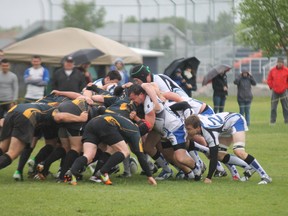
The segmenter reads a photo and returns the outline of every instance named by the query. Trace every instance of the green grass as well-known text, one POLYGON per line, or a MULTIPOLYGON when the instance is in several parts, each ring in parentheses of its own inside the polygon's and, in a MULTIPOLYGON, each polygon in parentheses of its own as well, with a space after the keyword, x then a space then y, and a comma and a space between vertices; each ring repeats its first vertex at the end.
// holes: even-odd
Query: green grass
MULTIPOLYGON (((112 175, 113 186, 107 186, 88 182, 89 172, 85 173, 85 180, 76 186, 72 186, 64 184, 57 184, 52 178, 42 182, 34 181, 26 177, 24 182, 15 182, 11 177, 17 165, 17 161, 5 169, 0 171, 0 215, 91 215, 219 215, 287 215, 288 209, 287 200, 288 190, 287 183, 288 157, 286 151, 288 136, 288 125, 284 124, 281 107, 279 108, 276 126, 269 126, 270 104, 270 98, 254 98, 251 110, 251 125, 247 134, 247 151, 257 159, 273 179, 273 183, 268 185, 257 185, 260 179, 256 173, 248 182, 233 182, 229 176, 221 179, 213 178, 213 184, 207 185, 201 182, 178 180, 173 180, 158 182, 157 188, 147 184, 144 176, 136 175, 128 179, 120 179, 112 175)), ((229 97, 226 105, 225 110, 238 112, 238 106, 235 97, 229 97)), ((211 98, 199 98, 211 105, 211 98)), ((52 166, 52 171, 56 172, 59 162, 52 166)), ((202 156, 207 165, 207 160, 202 156)))

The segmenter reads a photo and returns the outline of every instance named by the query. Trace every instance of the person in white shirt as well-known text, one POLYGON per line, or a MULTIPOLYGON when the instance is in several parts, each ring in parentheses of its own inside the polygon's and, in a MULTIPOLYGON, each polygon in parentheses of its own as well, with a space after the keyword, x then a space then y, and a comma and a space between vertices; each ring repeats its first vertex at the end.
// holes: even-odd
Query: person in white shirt
POLYGON ((45 87, 47 86, 50 79, 49 71, 41 65, 41 57, 39 56, 33 56, 31 61, 32 67, 29 68, 25 70, 24 75, 24 81, 27 85, 25 97, 25 102, 32 102, 37 100, 43 97, 45 92, 45 87))

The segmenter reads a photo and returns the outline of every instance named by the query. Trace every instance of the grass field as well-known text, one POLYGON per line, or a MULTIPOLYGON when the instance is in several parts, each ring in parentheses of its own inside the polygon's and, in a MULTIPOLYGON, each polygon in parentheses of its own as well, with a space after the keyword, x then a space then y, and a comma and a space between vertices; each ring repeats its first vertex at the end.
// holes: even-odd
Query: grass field
MULTIPOLYGON (((269 127, 270 103, 270 98, 264 97, 254 99, 251 110, 251 125, 247 134, 247 151, 257 158, 264 168, 273 179, 273 183, 266 185, 256 185, 261 178, 256 174, 247 182, 233 182, 229 176, 220 179, 213 178, 213 184, 207 186, 202 182, 198 182, 172 179, 167 181, 159 182, 155 188, 146 183, 146 178, 137 174, 128 179, 120 179, 112 175, 113 187, 88 182, 89 172, 85 173, 85 180, 76 186, 55 183, 52 178, 42 182, 38 182, 27 178, 22 182, 16 182, 11 178, 16 167, 17 161, 5 169, 0 171, 0 215, 30 215, 148 215, 262 215, 288 215, 287 197, 288 193, 288 156, 285 152, 288 142, 288 125, 283 124, 282 110, 279 106, 277 124, 269 127)), ((225 110, 239 112, 235 97, 229 97, 226 105, 225 110)), ((211 98, 199 98, 211 105, 211 98)), ((57 171, 58 161, 52 168, 53 172, 57 171)), ((202 156, 207 165, 207 160, 202 156)), ((42 146, 41 142, 38 148, 42 146)), ((24 172, 27 173, 27 167, 24 172)))

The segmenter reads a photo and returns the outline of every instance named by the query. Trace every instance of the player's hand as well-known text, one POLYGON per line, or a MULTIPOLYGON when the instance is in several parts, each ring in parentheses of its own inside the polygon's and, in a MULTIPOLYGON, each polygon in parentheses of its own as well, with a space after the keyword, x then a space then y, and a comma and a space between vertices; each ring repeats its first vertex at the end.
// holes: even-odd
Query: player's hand
POLYGON ((157 184, 156 180, 151 176, 152 177, 147 177, 148 183, 151 185, 156 186, 157 184))
POLYGON ((87 111, 83 111, 80 115, 80 121, 82 122, 86 122, 88 119, 88 112, 87 111))
POLYGON ((211 184, 212 182, 212 180, 208 178, 205 178, 204 181, 205 184, 211 184))

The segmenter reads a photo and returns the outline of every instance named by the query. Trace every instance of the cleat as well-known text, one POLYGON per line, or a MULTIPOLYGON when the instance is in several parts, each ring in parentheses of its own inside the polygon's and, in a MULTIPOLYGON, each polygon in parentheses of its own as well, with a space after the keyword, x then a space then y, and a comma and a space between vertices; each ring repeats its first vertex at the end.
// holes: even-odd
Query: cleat
POLYGON ((200 181, 202 179, 202 175, 195 175, 194 180, 196 181, 200 181))
POLYGON ((252 169, 249 169, 243 172, 244 176, 247 177, 248 180, 256 171, 255 170, 251 168, 252 169))
POLYGON ((195 176, 193 171, 189 172, 191 173, 184 174, 184 179, 186 180, 190 180, 195 179, 195 176))
POLYGON ((41 173, 37 173, 34 177, 33 179, 36 180, 41 180, 42 181, 46 179, 46 177, 41 173))
POLYGON ((19 181, 23 181, 23 174, 17 170, 16 170, 14 174, 13 175, 14 180, 19 181))
MULTIPOLYGON (((153 166, 152 170, 150 166, 150 169, 151 173, 154 174, 158 172, 158 167, 156 163, 154 163, 153 166)), ((146 173, 142 170, 140 173, 140 175, 146 175, 146 173)))
POLYGON ((224 170, 225 171, 220 171, 216 170, 214 174, 214 177, 223 177, 227 176, 227 172, 224 170))
POLYGON ((72 180, 68 183, 74 186, 78 185, 77 184, 77 179, 73 174, 71 179, 72 180))
POLYGON ((268 176, 264 176, 266 177, 261 178, 261 181, 257 184, 261 185, 262 184, 267 184, 272 182, 272 178, 268 176))
POLYGON ((232 176, 232 180, 235 181, 240 181, 240 179, 237 175, 233 175, 235 176, 232 176))
POLYGON ((100 183, 102 182, 101 179, 96 176, 92 176, 88 179, 93 182, 100 183))
POLYGON ((42 172, 44 169, 44 164, 40 164, 42 163, 38 164, 36 167, 36 169, 38 172, 42 172))
POLYGON ((73 176, 70 170, 69 170, 65 173, 64 178, 64 182, 66 183, 70 183, 72 180, 72 176, 73 176))
POLYGON ((100 169, 96 174, 97 177, 101 179, 102 182, 106 185, 112 185, 112 183, 109 177, 108 173, 102 174, 100 171, 100 169))
POLYGON ((203 166, 201 168, 201 173, 203 174, 206 170, 207 168, 204 162, 203 161, 203 166))
POLYGON ((185 174, 181 169, 176 175, 176 179, 184 179, 185 178, 185 174))
POLYGON ((117 177, 122 178, 130 178, 132 175, 130 173, 124 172, 124 173, 117 176, 117 177))
POLYGON ((34 173, 35 171, 35 160, 33 159, 29 159, 27 163, 28 167, 28 175, 30 173, 34 173))
POLYGON ((165 180, 173 176, 173 172, 171 169, 170 172, 168 172, 163 169, 162 170, 159 175, 154 179, 158 180, 162 181, 160 180, 165 180))

